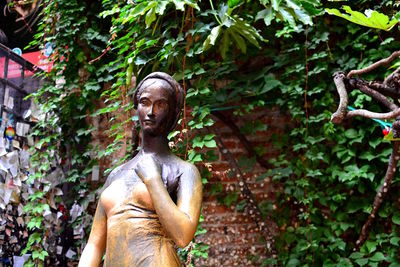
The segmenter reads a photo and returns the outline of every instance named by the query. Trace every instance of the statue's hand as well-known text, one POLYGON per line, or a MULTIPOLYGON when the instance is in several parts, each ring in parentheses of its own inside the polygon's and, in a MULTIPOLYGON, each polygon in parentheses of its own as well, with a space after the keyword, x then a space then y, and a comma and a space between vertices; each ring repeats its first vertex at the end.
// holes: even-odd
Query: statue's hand
POLYGON ((146 184, 150 181, 156 179, 160 179, 161 177, 161 167, 159 163, 155 161, 152 155, 144 155, 138 163, 134 169, 136 173, 142 181, 146 184))

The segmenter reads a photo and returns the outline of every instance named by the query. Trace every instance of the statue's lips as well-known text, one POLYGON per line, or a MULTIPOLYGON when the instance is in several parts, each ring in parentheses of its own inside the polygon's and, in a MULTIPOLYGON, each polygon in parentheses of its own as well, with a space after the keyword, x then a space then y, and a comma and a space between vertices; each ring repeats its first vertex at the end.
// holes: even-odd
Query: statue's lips
POLYGON ((146 124, 152 125, 156 123, 154 120, 144 120, 143 123, 146 124))

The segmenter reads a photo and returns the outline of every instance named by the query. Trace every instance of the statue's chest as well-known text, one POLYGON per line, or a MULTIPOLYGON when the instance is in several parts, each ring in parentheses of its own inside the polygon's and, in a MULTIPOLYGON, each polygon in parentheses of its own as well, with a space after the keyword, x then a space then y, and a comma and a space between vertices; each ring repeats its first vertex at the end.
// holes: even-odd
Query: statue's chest
MULTIPOLYGON (((114 181, 105 189, 101 195, 102 204, 108 217, 125 209, 132 205, 138 206, 150 210, 154 210, 154 208, 151 196, 146 186, 136 174, 133 170, 122 171, 114 181)), ((167 166, 164 166, 162 170, 162 180, 172 200, 176 203, 177 193, 179 182, 180 174, 167 166)))
POLYGON ((149 193, 147 189, 145 184, 139 179, 135 179, 132 181, 128 181, 122 178, 114 181, 105 189, 101 195, 101 201, 106 213, 108 218, 114 214, 119 213, 131 205, 138 206, 151 210, 154 210, 153 204, 149 193))

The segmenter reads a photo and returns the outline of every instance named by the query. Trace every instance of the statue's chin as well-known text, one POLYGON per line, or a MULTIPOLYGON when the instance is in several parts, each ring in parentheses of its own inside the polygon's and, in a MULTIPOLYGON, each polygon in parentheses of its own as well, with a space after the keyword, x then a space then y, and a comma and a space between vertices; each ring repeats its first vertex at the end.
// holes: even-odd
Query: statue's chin
POLYGON ((143 130, 143 132, 144 134, 149 136, 154 137, 165 135, 165 130, 163 129, 153 128, 149 127, 145 127, 143 130))

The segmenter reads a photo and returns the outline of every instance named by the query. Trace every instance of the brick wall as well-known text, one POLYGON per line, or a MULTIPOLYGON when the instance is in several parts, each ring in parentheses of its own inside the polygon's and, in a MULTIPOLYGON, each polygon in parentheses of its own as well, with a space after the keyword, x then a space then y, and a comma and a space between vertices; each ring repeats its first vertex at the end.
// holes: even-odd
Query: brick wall
MULTIPOLYGON (((239 191, 239 180, 236 176, 229 178, 228 172, 231 168, 225 156, 218 151, 219 158, 217 162, 212 162, 212 176, 208 183, 204 188, 203 211, 204 221, 202 225, 208 232, 204 235, 198 237, 198 241, 204 242, 209 245, 209 256, 207 260, 201 259, 196 261, 195 266, 259 266, 261 261, 266 256, 265 247, 265 243, 262 242, 261 236, 255 223, 252 219, 241 211, 237 211, 235 206, 228 207, 218 202, 215 196, 210 195, 210 190, 215 183, 222 183, 225 192, 239 191)), ((236 125, 243 126, 246 121, 258 119, 264 124, 268 126, 267 130, 263 132, 258 132, 254 135, 250 136, 246 136, 252 145, 260 145, 266 148, 266 153, 262 156, 266 159, 275 158, 278 152, 271 143, 272 134, 282 134, 288 124, 287 116, 281 114, 278 108, 272 108, 267 110, 259 110, 241 118, 235 121, 236 125)), ((272 183, 270 177, 265 177, 263 180, 256 182, 256 178, 267 170, 257 163, 251 171, 244 173, 245 177, 250 189, 255 196, 257 201, 269 200, 273 201, 275 193, 278 187, 272 183)), ((246 156, 247 152, 239 140, 232 132, 233 131, 220 121, 216 120, 216 125, 212 127, 218 130, 226 147, 235 157, 238 160, 240 156, 246 156)), ((267 222, 267 225, 276 233, 276 225, 272 222, 267 222)), ((243 196, 240 196, 238 201, 242 200, 243 196)), ((228 116, 229 112, 224 114, 228 116)))

